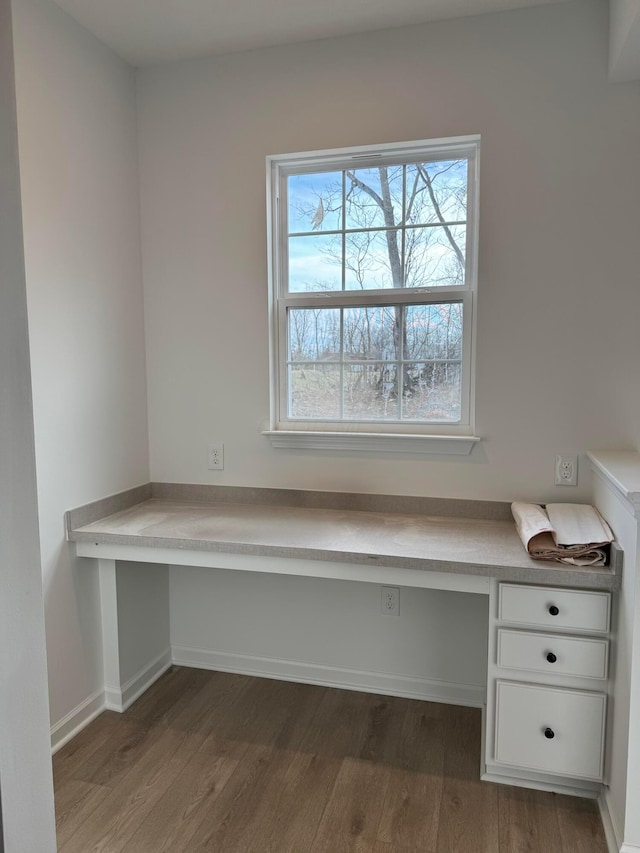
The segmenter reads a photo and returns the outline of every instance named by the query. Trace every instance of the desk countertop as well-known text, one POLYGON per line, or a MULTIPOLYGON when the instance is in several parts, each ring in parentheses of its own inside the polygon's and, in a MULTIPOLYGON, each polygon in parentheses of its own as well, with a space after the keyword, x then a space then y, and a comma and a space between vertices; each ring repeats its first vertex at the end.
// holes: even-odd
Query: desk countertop
POLYGON ((616 589, 620 584, 621 560, 616 558, 613 566, 595 568, 534 561, 526 554, 512 521, 382 512, 326 509, 224 502, 176 501, 152 499, 69 531, 69 539, 78 542, 242 554, 313 560, 327 560, 364 565, 370 564, 416 570, 496 577, 500 580, 602 589, 616 589))

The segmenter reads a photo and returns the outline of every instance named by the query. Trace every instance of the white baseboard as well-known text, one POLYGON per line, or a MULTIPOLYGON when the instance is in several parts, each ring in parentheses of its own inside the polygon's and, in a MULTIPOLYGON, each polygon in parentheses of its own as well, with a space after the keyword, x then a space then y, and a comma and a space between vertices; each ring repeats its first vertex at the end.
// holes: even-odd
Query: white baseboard
POLYGON ((78 705, 51 727, 51 750, 53 755, 88 725, 106 708, 104 690, 98 690, 78 705))
POLYGON ((388 673, 353 669, 232 653, 173 646, 144 667, 121 687, 106 684, 104 691, 99 691, 86 699, 51 728, 52 753, 56 752, 76 735, 104 710, 125 711, 173 664, 332 687, 473 707, 483 707, 485 700, 484 686, 397 675, 388 673))
POLYGON ((598 805, 608 849, 609 853, 631 853, 635 850, 640 853, 640 848, 635 848, 628 845, 623 845, 623 834, 615 819, 610 805, 609 796, 609 789, 605 787, 598 798, 598 805))
POLYGON ((382 694, 473 707, 483 707, 485 700, 485 685, 457 683, 379 672, 358 670, 287 660, 177 646, 172 646, 173 664, 297 682, 382 694))
POLYGON ((134 703, 172 664, 172 658, 170 647, 144 667, 120 687, 105 684, 105 708, 122 713, 134 703))

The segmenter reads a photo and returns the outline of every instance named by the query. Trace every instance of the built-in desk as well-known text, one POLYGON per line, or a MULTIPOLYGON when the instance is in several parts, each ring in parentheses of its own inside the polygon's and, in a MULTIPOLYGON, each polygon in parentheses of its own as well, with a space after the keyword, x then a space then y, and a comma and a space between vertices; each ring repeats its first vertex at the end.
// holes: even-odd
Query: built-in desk
POLYGON ((382 569, 385 578, 415 586, 486 592, 489 578, 507 581, 605 589, 615 589, 619 583, 619 565, 597 568, 544 563, 532 560, 524 550, 512 521, 410 514, 216 502, 192 502, 151 499, 69 531, 69 538, 77 543, 78 555, 89 557, 245 569, 347 579, 378 580, 382 574, 374 569, 382 569), (281 558, 296 559, 294 569, 281 558))
POLYGON ((110 707, 122 710, 126 704, 119 669, 119 623, 116 561, 126 561, 299 575, 476 593, 489 596, 489 648, 486 737, 482 773, 490 779, 580 793, 596 792, 602 780, 606 696, 610 593, 620 585, 621 555, 614 550, 613 565, 600 568, 534 562, 525 552, 504 505, 477 504, 479 517, 470 517, 473 502, 450 502, 455 517, 445 515, 447 501, 435 502, 439 513, 429 514, 430 504, 415 498, 416 513, 406 501, 393 511, 373 498, 353 501, 359 508, 295 505, 298 493, 279 492, 276 500, 232 500, 202 500, 168 499, 143 490, 67 514, 68 538, 74 542, 78 556, 98 559, 102 605, 105 674, 110 707), (533 740, 521 755, 518 748, 521 738, 513 726, 525 712, 531 713, 532 736, 540 737, 540 751, 533 740), (582 739, 595 737, 599 743, 584 761, 582 739), (573 713, 590 717, 588 726, 576 729, 571 721, 573 713), (553 733, 546 715, 562 718, 559 731, 553 733), (550 755, 538 765, 538 753, 550 755), (546 722, 538 733, 538 716, 546 722))

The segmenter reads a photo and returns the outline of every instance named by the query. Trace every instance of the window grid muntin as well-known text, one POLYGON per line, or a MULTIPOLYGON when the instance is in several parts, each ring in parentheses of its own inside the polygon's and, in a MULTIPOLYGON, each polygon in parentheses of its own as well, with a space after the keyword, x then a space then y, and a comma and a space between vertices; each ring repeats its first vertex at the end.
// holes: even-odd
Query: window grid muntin
POLYGON ((401 230, 406 231, 429 228, 449 226, 467 225, 469 220, 445 220, 442 222, 438 221, 406 225, 399 224, 392 226, 377 226, 357 228, 337 229, 329 229, 322 231, 291 232, 286 236, 291 237, 324 236, 337 236, 343 233, 352 234, 371 232, 397 231, 401 230))
MULTIPOLYGON (((406 287, 406 230, 404 226, 401 231, 401 257, 402 279, 403 287, 406 287)), ((403 174, 402 183, 402 217, 403 225, 406 225, 407 211, 406 175, 406 163, 404 163, 402 167, 403 174)), ((401 420, 402 414, 401 402, 399 405, 399 417, 401 420)))

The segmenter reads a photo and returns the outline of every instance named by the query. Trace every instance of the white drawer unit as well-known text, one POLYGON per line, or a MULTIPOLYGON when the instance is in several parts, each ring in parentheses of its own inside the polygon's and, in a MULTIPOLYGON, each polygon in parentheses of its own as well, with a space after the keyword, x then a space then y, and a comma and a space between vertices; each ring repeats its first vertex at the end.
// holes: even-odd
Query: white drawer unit
POLYGON ((508 584, 500 584, 499 593, 498 618, 502 621, 554 630, 564 629, 600 633, 607 633, 609 629, 610 593, 606 592, 575 590, 508 584))
POLYGON ((498 680, 496 684, 495 762, 538 771, 597 781, 602 780, 606 696, 601 693, 597 693, 498 680))
POLYGON ((602 680, 607 678, 608 640, 533 632, 521 631, 502 628, 498 630, 497 655, 497 663, 499 667, 517 670, 546 673, 550 675, 563 675, 602 680))
POLYGON ((605 591, 495 582, 491 591, 487 701, 483 779, 510 784, 530 784, 548 790, 594 796, 603 781, 605 732, 608 688, 608 669, 611 592, 605 591))

